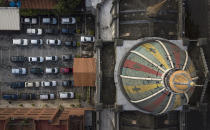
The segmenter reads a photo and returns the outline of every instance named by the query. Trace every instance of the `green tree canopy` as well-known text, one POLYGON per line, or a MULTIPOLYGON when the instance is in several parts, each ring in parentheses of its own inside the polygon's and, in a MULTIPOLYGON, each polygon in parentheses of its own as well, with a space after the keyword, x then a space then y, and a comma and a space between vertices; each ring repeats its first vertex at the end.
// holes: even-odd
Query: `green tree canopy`
POLYGON ((58 13, 63 14, 67 14, 75 10, 76 7, 80 4, 81 0, 58 0, 58 3, 55 8, 58 12, 58 13))

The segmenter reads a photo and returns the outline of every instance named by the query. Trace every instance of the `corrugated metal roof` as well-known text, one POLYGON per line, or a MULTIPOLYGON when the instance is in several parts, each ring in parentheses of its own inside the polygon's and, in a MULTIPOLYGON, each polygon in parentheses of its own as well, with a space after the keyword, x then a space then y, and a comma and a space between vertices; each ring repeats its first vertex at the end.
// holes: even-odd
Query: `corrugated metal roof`
POLYGON ((57 3, 56 0, 21 0, 21 8, 28 9, 53 9, 57 3))
POLYGON ((74 58, 73 72, 74 82, 74 86, 95 86, 96 76, 96 65, 95 58, 74 58))
POLYGON ((20 30, 20 21, 19 8, 7 7, 0 7, 0 30, 20 30))

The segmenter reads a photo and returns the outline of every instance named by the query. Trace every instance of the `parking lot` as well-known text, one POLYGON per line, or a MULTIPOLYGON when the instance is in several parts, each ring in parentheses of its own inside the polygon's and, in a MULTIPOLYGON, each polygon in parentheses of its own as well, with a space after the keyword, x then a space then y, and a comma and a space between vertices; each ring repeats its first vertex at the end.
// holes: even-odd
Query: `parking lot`
MULTIPOLYGON (((66 87, 62 87, 62 80, 73 80, 73 73, 68 74, 64 74, 60 73, 56 74, 52 74, 34 75, 29 72, 30 68, 37 67, 41 68, 45 70, 46 67, 50 68, 55 67, 59 68, 64 67, 73 68, 73 61, 67 62, 62 61, 62 55, 72 54, 77 57, 81 57, 81 48, 79 44, 80 40, 80 34, 69 35, 65 35, 59 32, 58 34, 45 34, 44 31, 46 29, 52 28, 60 31, 62 28, 75 29, 75 31, 78 29, 84 34, 83 30, 85 30, 83 24, 61 25, 59 21, 57 25, 45 25, 41 23, 41 18, 38 18, 38 24, 34 25, 28 24, 22 24, 21 27, 22 28, 20 32, 0 32, 0 85, 1 83, 0 90, 0 97, 5 94, 15 94, 28 93, 32 93, 36 94, 38 100, 40 94, 48 94, 53 93, 58 95, 59 92, 67 92, 72 91, 76 93, 82 93, 78 95, 82 95, 83 90, 82 88, 66 87), (31 63, 27 62, 23 63, 14 63, 10 61, 10 56, 16 56, 35 57, 40 56, 44 57, 49 56, 58 56, 58 62, 48 62, 44 61, 43 63, 31 63), (14 89, 10 88, 11 82, 18 82, 21 81, 25 82, 46 81, 57 81, 57 87, 42 87, 36 88, 34 87, 30 88, 14 89), (43 45, 32 45, 29 42, 29 46, 16 46, 12 45, 12 39, 43 39, 43 45), (43 35, 38 36, 36 35, 30 35, 26 34, 26 28, 43 28, 43 35), (14 75, 10 72, 12 68, 27 68, 28 74, 23 76, 19 75, 14 75), (59 46, 46 45, 46 39, 58 39, 63 43, 59 46), (77 41, 77 47, 69 47, 64 45, 64 41, 77 41)), ((71 99, 68 101, 70 104, 71 101, 78 104, 78 99, 71 99)), ((5 105, 4 100, 0 105, 5 105)), ((32 101, 23 101, 30 103, 32 101)), ((40 101, 36 103, 40 103, 40 101)))

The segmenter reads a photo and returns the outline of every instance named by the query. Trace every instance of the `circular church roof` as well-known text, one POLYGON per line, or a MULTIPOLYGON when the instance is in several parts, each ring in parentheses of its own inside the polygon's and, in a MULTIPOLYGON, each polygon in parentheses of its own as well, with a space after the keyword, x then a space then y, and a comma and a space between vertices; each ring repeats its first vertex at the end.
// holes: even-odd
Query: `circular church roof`
POLYGON ((119 74, 119 78, 121 86, 121 90, 127 98, 128 101, 137 107, 141 111, 153 114, 160 114, 164 113, 168 111, 174 110, 183 105, 188 103, 189 99, 193 92, 195 83, 193 81, 197 79, 195 69, 193 64, 188 55, 187 51, 182 50, 177 46, 169 41, 163 40, 151 40, 142 42, 134 46, 126 55, 122 60, 120 65, 119 74))

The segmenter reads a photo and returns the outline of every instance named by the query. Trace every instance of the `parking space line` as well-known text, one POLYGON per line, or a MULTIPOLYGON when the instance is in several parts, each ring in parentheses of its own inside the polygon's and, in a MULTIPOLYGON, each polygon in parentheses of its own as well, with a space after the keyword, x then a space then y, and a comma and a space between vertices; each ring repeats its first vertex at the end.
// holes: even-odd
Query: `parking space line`
POLYGON ((10 54, 11 56, 10 51, 10 47, 9 50, 9 55, 8 53, 9 57, 8 61, 10 61, 10 54))
POLYGON ((2 63, 2 48, 1 50, 1 65, 2 63))
POLYGON ((17 51, 17 56, 19 56, 18 48, 16 49, 17 51))

